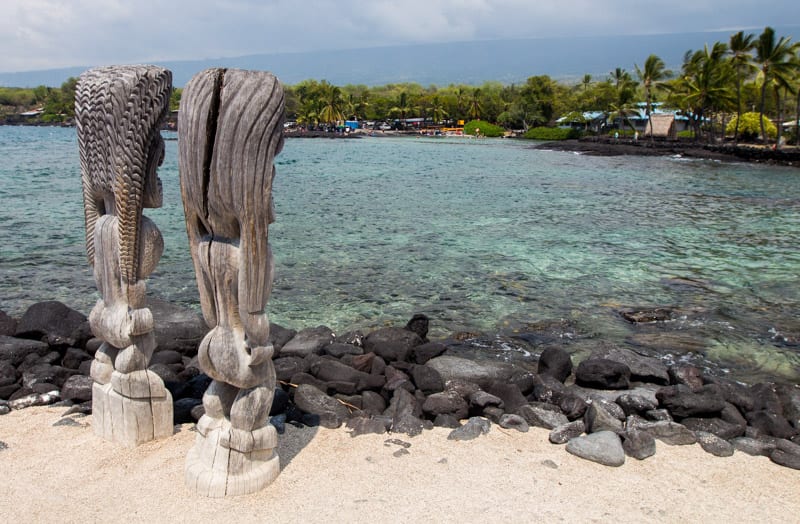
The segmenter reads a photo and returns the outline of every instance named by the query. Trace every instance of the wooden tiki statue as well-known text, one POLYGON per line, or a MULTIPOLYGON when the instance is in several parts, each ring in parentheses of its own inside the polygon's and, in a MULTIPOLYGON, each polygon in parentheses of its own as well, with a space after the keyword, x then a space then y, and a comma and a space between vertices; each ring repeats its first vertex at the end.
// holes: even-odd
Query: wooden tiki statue
POLYGON ((271 289, 274 268, 268 240, 268 228, 274 217, 271 196, 275 157, 283 145, 284 90, 271 73, 226 69, 209 69, 194 76, 183 90, 179 120, 179 159, 181 188, 191 252, 195 268, 204 318, 211 330, 200 344, 198 355, 202 370, 213 379, 203 398, 205 414, 197 423, 198 437, 186 460, 186 485, 202 494, 218 498, 258 491, 273 481, 279 472, 276 430, 267 422, 275 386, 275 373, 272 361, 273 348, 269 341, 270 324, 265 309, 271 289))
POLYGON ((104 438, 130 446, 171 435, 173 431, 172 398, 159 377, 146 369, 156 346, 153 317, 146 305, 145 280, 155 268, 163 250, 163 239, 156 225, 141 213, 144 207, 160 207, 162 202, 161 184, 156 172, 164 157, 164 144, 160 134, 160 128, 169 110, 169 100, 172 87, 170 71, 156 66, 112 66, 89 70, 81 75, 77 83, 75 109, 84 201, 87 253, 101 297, 88 318, 94 335, 103 340, 92 364, 93 392, 93 423, 96 433, 104 438))

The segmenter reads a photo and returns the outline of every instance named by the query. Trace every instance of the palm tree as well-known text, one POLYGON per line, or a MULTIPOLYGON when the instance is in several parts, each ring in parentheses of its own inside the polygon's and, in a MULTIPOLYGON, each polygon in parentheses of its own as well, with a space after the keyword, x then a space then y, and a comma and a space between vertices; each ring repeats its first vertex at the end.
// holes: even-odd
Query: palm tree
POLYGON ((472 120, 479 120, 481 116, 483 109, 481 99, 481 88, 475 88, 472 92, 470 97, 468 101, 468 114, 472 120))
POLYGON ((781 84, 788 84, 795 67, 793 63, 796 46, 791 45, 790 37, 782 37, 776 42, 774 30, 770 27, 766 27, 755 44, 755 61, 760 70, 761 92, 760 118, 762 142, 766 143, 767 139, 763 121, 765 111, 767 86, 774 81, 781 84))
POLYGON ((449 115, 448 114, 443 105, 438 95, 434 95, 431 100, 430 109, 434 124, 437 124, 449 115))
POLYGON ((724 59, 727 52, 727 45, 717 42, 710 50, 707 45, 703 50, 694 52, 690 51, 685 54, 681 76, 672 83, 670 87, 673 99, 677 105, 687 109, 694 117, 695 136, 699 137, 699 128, 703 121, 707 119, 712 122, 708 138, 713 138, 713 116, 716 111, 725 109, 731 106, 734 98, 731 90, 733 71, 730 63, 724 59))
POLYGON ((739 124, 741 117, 741 92, 742 80, 755 70, 751 53, 754 47, 754 36, 750 34, 745 35, 742 30, 730 36, 729 49, 730 61, 736 73, 736 98, 737 116, 734 133, 734 142, 738 144, 738 136, 739 124))
POLYGON ((344 120, 344 116, 343 111, 345 107, 345 102, 340 88, 323 81, 320 85, 320 97, 321 107, 319 113, 319 118, 323 123, 335 124, 339 121, 344 120))
POLYGON ((582 83, 584 90, 584 92, 588 90, 591 84, 592 80, 592 75, 590 74, 585 74, 581 83, 582 83))
POLYGON ((636 111, 632 101, 636 84, 630 76, 630 74, 623 69, 618 67, 610 75, 614 88, 614 100, 608 105, 609 115, 613 122, 618 119, 617 129, 621 129, 623 123, 628 123, 633 130, 635 128, 629 119, 636 111))
POLYGON ((651 142, 653 140, 651 110, 652 108, 652 91, 660 87, 662 81, 670 76, 671 72, 665 69, 665 65, 662 59, 652 53, 645 61, 643 69, 640 69, 638 65, 634 65, 638 77, 644 88, 646 100, 646 113, 649 125, 651 142))
POLYGON ((389 110, 390 114, 394 114, 399 115, 402 120, 406 119, 408 113, 414 110, 414 107, 410 98, 406 91, 402 91, 398 98, 397 104, 389 110))

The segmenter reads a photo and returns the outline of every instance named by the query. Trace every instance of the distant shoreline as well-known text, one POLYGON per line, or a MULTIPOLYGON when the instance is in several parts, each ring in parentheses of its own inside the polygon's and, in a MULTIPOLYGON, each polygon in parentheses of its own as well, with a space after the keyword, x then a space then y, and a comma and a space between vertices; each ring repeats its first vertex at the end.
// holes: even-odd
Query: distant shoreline
POLYGON ((800 167, 800 148, 793 146, 784 146, 780 151, 756 145, 741 145, 726 144, 714 145, 680 140, 670 141, 656 140, 652 142, 646 138, 636 141, 628 139, 616 139, 603 137, 585 137, 585 138, 543 143, 530 146, 535 149, 542 149, 573 152, 596 156, 674 156, 678 155, 682 157, 735 162, 745 162, 766 163, 796 167, 800 167))

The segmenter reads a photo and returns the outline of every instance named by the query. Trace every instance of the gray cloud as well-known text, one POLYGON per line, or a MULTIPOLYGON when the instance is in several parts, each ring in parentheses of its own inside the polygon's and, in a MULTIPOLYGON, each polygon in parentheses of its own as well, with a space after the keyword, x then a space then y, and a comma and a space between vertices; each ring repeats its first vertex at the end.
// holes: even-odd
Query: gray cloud
POLYGON ((677 0, 658 4, 636 0, 347 0, 330 1, 310 0, 103 0, 4 0, 0 29, 0 71, 18 71, 70 66, 221 57, 265 53, 336 49, 433 42, 582 35, 675 33, 726 29, 753 28, 754 32, 767 25, 784 26, 800 19, 800 3, 795 0, 765 0, 758 2, 739 0, 677 0))

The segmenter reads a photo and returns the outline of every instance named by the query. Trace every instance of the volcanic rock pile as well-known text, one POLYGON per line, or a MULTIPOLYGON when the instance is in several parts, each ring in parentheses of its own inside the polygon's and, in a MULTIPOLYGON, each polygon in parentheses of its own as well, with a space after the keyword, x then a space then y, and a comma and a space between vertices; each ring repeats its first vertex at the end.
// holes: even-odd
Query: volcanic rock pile
MULTIPOLYGON (((762 455, 783 466, 800 469, 800 388, 796 385, 765 383, 747 385, 703 373, 689 364, 668 366, 656 358, 643 356, 627 348, 602 343, 576 367, 563 347, 548 346, 527 361, 508 362, 498 358, 465 358, 459 343, 428 341, 428 318, 417 314, 403 327, 387 327, 366 333, 355 331, 337 336, 325 325, 296 332, 273 324, 271 334, 278 385, 271 412, 271 421, 281 433, 287 424, 321 425, 332 429, 345 425, 353 436, 369 433, 401 433, 413 436, 434 425, 452 428, 451 439, 471 439, 489 431, 492 424, 524 432, 534 425, 550 430, 549 439, 553 444, 566 444, 567 452, 611 467, 623 464, 627 456, 642 460, 656 453, 655 440, 671 445, 700 444, 704 450, 718 456, 729 456, 736 450, 753 455, 762 455)), ((56 301, 32 305, 19 321, 0 312, 0 412, 59 402, 84 412, 91 411, 90 362, 99 342, 91 336, 85 316, 56 301)), ((211 380, 199 370, 195 350, 206 329, 197 315, 164 302, 152 301, 159 347, 148 368, 160 375, 173 396, 175 423, 195 422, 202 414, 202 395, 211 380)))

